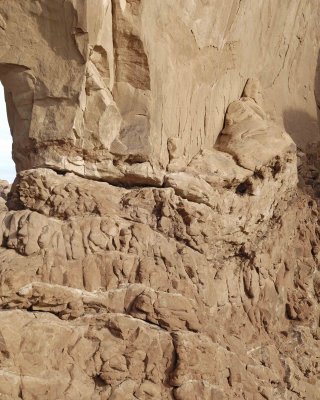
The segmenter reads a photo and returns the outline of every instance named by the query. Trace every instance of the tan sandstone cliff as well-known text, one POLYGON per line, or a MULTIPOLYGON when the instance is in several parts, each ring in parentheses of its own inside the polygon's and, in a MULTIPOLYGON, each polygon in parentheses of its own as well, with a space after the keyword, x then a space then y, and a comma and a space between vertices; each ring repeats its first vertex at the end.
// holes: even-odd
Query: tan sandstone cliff
POLYGON ((318 160, 320 85, 318 57, 320 46, 320 2, 316 0, 0 0, 0 78, 3 83, 18 175, 11 188, 0 180, 0 400, 164 400, 264 400, 320 400, 320 257, 318 207, 320 176, 318 160))

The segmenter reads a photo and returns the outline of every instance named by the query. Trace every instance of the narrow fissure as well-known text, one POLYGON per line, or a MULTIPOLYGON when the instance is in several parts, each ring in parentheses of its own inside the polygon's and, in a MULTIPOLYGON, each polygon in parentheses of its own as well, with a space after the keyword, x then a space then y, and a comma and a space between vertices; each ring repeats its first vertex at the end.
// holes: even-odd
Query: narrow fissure
POLYGON ((15 169, 15 165, 12 158, 12 137, 11 135, 7 117, 7 113, 3 86, 0 83, 0 180, 6 180, 12 183, 14 179, 16 174, 15 169))

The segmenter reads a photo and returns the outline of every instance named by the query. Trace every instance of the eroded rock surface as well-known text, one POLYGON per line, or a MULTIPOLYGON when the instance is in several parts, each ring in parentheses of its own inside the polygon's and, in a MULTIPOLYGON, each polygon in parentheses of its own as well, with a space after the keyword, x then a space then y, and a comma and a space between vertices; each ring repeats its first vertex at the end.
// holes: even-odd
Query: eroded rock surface
MULTIPOLYGON (((275 121, 282 122, 283 113, 290 119, 291 114, 298 109, 314 118, 318 112, 313 89, 319 39, 318 22, 320 15, 320 6, 318 0, 273 0, 261 1, 243 0, 179 1, 172 4, 172 0, 65 0, 1 0, 0 5, 0 78, 5 88, 9 119, 14 141, 14 157, 19 171, 37 167, 47 167, 109 182, 162 186, 164 169, 178 156, 184 168, 199 151, 212 149, 223 126, 225 113, 229 104, 239 99, 248 78, 257 76, 265 89, 265 107, 275 121)), ((314 123, 304 127, 297 123, 292 134, 301 146, 317 138, 318 128, 314 123)), ((249 91, 256 90, 253 83, 249 91)))
POLYGON ((317 18, 320 6, 316 1, 199 1, 97 0, 11 1, 0 1, 0 77, 5 87, 9 118, 14 141, 14 155, 19 172, 12 187, 0 180, 0 398, 6 400, 44 399, 137 400, 320 399, 320 307, 320 258, 317 183, 313 179, 316 160, 313 165, 276 120, 287 106, 303 105, 304 109, 316 113, 312 90, 317 49, 306 37, 319 45, 317 18), (306 86, 302 100, 297 81, 306 86), (298 188, 298 167, 301 174, 298 188))

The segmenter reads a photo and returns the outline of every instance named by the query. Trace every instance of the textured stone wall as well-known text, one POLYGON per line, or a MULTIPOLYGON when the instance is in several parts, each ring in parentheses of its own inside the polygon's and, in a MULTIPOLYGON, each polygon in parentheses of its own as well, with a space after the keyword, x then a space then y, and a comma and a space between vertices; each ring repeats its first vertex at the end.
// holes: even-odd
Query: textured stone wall
POLYGON ((281 124, 283 119, 286 127, 301 148, 318 139, 317 110, 314 96, 319 38, 318 25, 320 6, 317 0, 280 0, 177 1, 73 0, 35 1, 16 0, 0 2, 1 30, 0 34, 1 52, 0 78, 5 86, 9 118, 14 140, 14 158, 19 170, 42 166, 52 167, 56 170, 71 171, 83 176, 115 182, 162 185, 163 174, 171 159, 179 157, 183 167, 201 150, 212 149, 223 126, 225 112, 229 104, 240 97, 247 79, 253 77, 260 79, 265 96, 266 110, 272 119, 281 124))
POLYGON ((318 63, 320 2, 313 0, 0 0, 0 79, 4 85, 18 175, 12 186, 0 180, 0 400, 236 400, 320 400, 320 318, 319 145, 317 109, 319 102, 318 63), (301 151, 312 146, 308 154, 301 151))

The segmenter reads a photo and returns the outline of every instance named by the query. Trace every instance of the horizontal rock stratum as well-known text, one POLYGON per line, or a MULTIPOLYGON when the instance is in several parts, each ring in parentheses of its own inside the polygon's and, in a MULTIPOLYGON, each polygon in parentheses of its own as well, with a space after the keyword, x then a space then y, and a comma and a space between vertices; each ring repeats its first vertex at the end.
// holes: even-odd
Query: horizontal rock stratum
POLYGON ((17 176, 12 186, 0 180, 0 400, 302 400, 320 400, 320 234, 318 213, 320 188, 318 160, 320 87, 318 53, 320 46, 320 2, 311 0, 0 0, 0 79, 4 86, 17 176))

